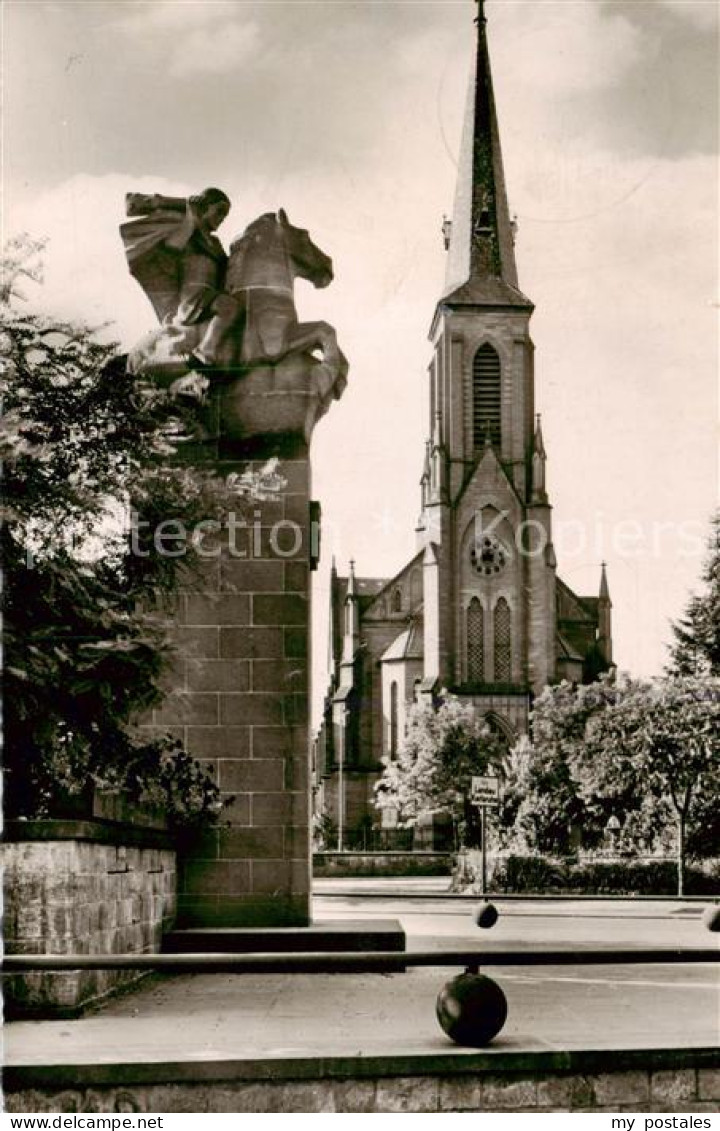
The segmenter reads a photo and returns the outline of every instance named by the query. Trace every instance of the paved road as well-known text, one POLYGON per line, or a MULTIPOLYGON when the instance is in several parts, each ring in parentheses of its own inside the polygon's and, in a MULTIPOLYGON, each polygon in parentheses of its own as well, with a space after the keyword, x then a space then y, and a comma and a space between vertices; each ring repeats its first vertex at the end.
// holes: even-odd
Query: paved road
POLYGON ((443 896, 442 889, 420 890, 401 896, 389 888, 377 897, 365 893, 378 889, 367 882, 355 886, 352 894, 344 894, 338 880, 322 884, 314 900, 314 918, 354 919, 365 917, 399 918, 408 936, 408 945, 425 949, 481 944, 490 948, 571 946, 626 947, 670 946, 707 947, 718 937, 704 929, 701 919, 705 904, 678 901, 568 900, 493 900, 500 914, 497 924, 489 931, 478 930, 472 915, 482 900, 443 896))
MULTIPOLYGON (((449 1043, 435 1021, 435 999, 440 988, 455 971, 433 966, 396 975, 178 976, 162 980, 77 1021, 19 1022, 5 1027, 5 1059, 8 1064, 78 1063, 162 1059, 268 1058, 309 1055, 386 1055, 404 1053, 467 1052, 449 1043)), ((492 1047, 510 1049, 694 1046, 716 1045, 720 1034, 717 965, 629 966, 495 968, 493 975, 505 990, 509 1004, 508 1023, 492 1047)), ((490 931, 480 932, 471 919, 472 904, 451 899, 429 900, 426 892, 409 899, 369 899, 358 896, 330 896, 326 893, 316 896, 315 919, 398 917, 407 931, 409 948, 453 948, 481 942, 490 948, 517 946, 679 945, 707 947, 715 937, 700 924, 701 905, 654 903, 500 903, 501 921, 490 931)))

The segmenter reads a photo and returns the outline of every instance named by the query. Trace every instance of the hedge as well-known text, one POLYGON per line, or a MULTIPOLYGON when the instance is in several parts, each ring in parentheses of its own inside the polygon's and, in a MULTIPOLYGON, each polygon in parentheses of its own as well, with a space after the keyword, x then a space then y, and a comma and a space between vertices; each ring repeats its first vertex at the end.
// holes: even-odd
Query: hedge
MULTIPOLYGON (((490 870, 490 885, 493 891, 510 893, 611 894, 673 895, 677 893, 677 864, 671 859, 636 859, 578 860, 546 857, 538 855, 528 856, 512 855, 506 858, 493 860, 490 870)), ((720 895, 720 863, 712 862, 703 867, 688 865, 685 872, 685 895, 720 895)))

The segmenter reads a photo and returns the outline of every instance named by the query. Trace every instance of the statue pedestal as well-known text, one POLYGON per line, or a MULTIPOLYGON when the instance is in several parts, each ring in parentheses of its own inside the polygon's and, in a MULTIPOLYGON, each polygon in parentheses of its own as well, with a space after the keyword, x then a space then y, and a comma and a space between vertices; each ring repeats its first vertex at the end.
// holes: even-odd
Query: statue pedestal
POLYGON ((316 418, 327 406, 328 393, 320 363, 296 367, 294 388, 280 388, 292 374, 288 367, 268 375, 269 366, 213 388, 205 419, 209 439, 187 451, 185 458, 225 475, 261 467, 270 456, 279 457, 278 474, 288 482, 278 498, 255 503, 240 500, 217 544, 217 557, 208 560, 201 577, 181 595, 174 624, 179 654, 170 692, 151 722, 180 734, 191 754, 211 765, 222 792, 235 798, 222 816, 227 825, 208 829, 187 843, 181 864, 178 904, 178 927, 300 927, 310 923, 311 858, 309 756, 310 567, 317 553, 318 525, 311 518, 309 441, 316 418))

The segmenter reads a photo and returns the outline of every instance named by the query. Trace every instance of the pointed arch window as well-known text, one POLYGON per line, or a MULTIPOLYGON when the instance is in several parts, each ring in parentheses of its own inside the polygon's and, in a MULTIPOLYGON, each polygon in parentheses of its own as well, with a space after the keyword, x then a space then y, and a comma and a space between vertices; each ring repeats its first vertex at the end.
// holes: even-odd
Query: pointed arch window
POLYGON ((474 597, 469 604, 467 612, 467 675, 469 683, 482 683, 484 679, 484 614, 482 606, 478 598, 474 597))
POLYGON ((494 713, 489 713, 484 720, 490 731, 507 752, 513 744, 514 738, 512 729, 506 721, 502 719, 494 713))
POLYGON ((390 724, 389 747, 390 757, 394 759, 397 755, 398 737, 398 685, 396 681, 393 681, 390 686, 390 724))
POLYGON ((391 607, 393 613, 398 613, 402 611, 402 596, 400 588, 396 588, 393 593, 392 598, 392 603, 391 607))
POLYGON ((509 605, 505 598, 500 598, 495 606, 494 615, 494 682, 499 683, 510 683, 512 679, 512 650, 511 627, 511 614, 509 605))
POLYGON ((501 372, 500 359, 494 348, 486 343, 477 350, 473 360, 473 440, 475 448, 481 448, 489 434, 492 445, 499 449, 501 445, 501 372))

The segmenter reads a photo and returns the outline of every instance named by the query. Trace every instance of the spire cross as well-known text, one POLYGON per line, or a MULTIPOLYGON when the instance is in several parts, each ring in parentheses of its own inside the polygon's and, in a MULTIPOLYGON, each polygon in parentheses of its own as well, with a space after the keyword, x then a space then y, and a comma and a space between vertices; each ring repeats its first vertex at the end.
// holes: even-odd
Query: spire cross
POLYGON ((478 14, 475 22, 479 24, 485 24, 487 20, 484 9, 485 0, 474 0, 477 4, 478 10, 478 14))

